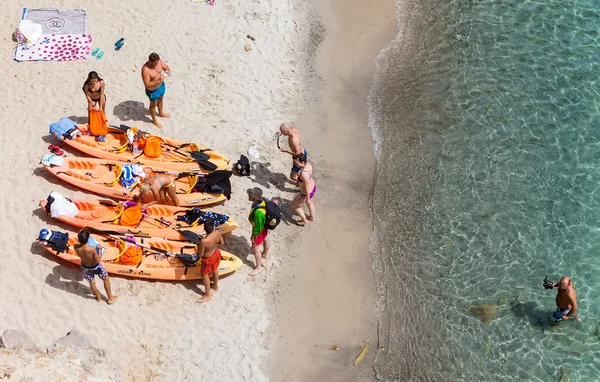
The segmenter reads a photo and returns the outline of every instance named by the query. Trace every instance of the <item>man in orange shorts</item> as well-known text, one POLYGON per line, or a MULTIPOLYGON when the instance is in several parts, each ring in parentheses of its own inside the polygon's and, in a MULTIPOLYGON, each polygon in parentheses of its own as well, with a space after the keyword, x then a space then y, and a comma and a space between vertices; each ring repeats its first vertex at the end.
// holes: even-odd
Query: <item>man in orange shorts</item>
POLYGON ((251 209, 248 220, 252 223, 252 234, 251 236, 252 250, 255 256, 256 266, 249 274, 250 276, 254 276, 262 272, 264 268, 262 264, 263 260, 268 262, 268 254, 270 243, 268 236, 268 229, 266 226, 266 203, 263 197, 263 190, 257 187, 255 187, 247 190, 249 200, 253 203, 251 209), (259 247, 261 244, 263 248, 262 253, 259 247))
POLYGON ((209 276, 212 274, 213 280, 213 284, 212 288, 216 291, 218 291, 219 267, 221 254, 220 249, 216 247, 225 243, 219 230, 214 230, 214 222, 211 218, 207 218, 204 223, 204 227, 206 234, 197 247, 197 254, 202 257, 201 264, 201 270, 202 278, 205 289, 205 295, 199 300, 200 304, 212 299, 211 285, 209 276))

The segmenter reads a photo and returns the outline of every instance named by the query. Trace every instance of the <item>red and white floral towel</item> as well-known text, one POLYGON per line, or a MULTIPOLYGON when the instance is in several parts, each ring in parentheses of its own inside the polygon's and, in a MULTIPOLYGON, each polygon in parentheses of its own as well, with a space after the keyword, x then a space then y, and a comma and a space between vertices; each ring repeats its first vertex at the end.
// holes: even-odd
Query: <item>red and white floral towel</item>
POLYGON ((49 35, 44 35, 37 41, 17 46, 15 53, 15 61, 72 61, 81 59, 85 59, 89 56, 92 45, 92 36, 88 34, 78 34, 58 35, 53 34, 49 35))

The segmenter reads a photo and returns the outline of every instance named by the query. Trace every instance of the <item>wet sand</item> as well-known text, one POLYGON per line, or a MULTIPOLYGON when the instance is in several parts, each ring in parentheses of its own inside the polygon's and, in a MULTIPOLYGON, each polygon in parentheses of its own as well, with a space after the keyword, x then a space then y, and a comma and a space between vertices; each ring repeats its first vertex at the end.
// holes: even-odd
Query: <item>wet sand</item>
POLYGON ((275 303, 271 309, 273 317, 273 346, 268 368, 270 379, 276 381, 331 380, 374 380, 373 357, 378 346, 375 311, 375 287, 369 243, 372 230, 371 197, 375 163, 371 134, 368 124, 368 95, 372 84, 376 56, 397 34, 394 0, 367 1, 333 1, 315 5, 314 23, 325 30, 325 39, 316 58, 316 71, 305 80, 312 84, 312 96, 305 114, 295 122, 301 131, 315 169, 318 188, 315 198, 317 221, 305 228, 283 271, 271 291, 275 303), (372 346, 363 363, 354 368, 353 361, 368 341, 372 346), (331 350, 336 344, 341 350, 331 350))

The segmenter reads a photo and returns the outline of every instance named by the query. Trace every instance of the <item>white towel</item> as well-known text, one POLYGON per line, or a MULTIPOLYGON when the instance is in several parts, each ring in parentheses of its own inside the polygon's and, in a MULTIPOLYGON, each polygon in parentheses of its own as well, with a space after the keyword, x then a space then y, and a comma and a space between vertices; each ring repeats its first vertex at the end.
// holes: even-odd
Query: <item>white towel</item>
POLYGON ((55 218, 61 215, 65 215, 73 217, 77 215, 79 211, 76 205, 72 202, 68 200, 58 193, 53 191, 50 195, 54 200, 50 207, 51 217, 55 218))

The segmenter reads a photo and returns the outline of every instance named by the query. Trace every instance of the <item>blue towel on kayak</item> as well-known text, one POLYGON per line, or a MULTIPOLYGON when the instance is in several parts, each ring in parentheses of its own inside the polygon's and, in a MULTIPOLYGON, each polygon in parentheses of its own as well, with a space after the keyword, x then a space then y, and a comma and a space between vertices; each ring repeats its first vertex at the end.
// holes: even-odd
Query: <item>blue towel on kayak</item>
POLYGON ((131 187, 137 180, 133 173, 133 169, 131 164, 127 164, 127 165, 122 166, 122 173, 120 179, 120 184, 129 190, 130 190, 131 187))
POLYGON ((50 124, 49 126, 50 134, 55 133, 59 140, 62 140, 65 134, 71 130, 77 127, 77 123, 73 121, 66 117, 63 117, 57 122, 50 124))

